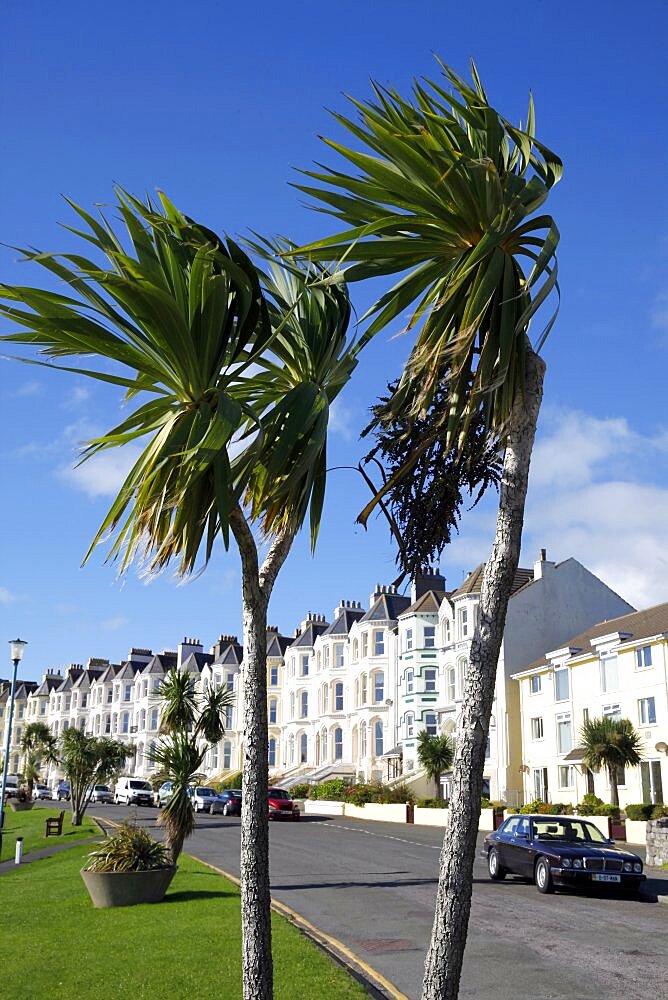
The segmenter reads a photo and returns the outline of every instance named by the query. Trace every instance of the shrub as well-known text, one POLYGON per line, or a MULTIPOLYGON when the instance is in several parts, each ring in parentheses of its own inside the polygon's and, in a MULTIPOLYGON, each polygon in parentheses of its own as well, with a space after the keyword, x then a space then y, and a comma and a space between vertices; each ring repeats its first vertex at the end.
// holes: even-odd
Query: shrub
POLYGON ((624 807, 627 819, 635 821, 646 821, 652 818, 652 814, 655 808, 654 804, 648 804, 641 803, 637 804, 630 804, 624 807))
POLYGON ((166 845, 155 841, 146 829, 125 823, 113 835, 109 837, 95 850, 88 855, 89 863, 86 870, 96 872, 138 872, 169 867, 170 863, 166 845))
POLYGON ((381 798, 379 799, 382 803, 393 804, 415 803, 415 793, 404 784, 401 784, 393 787, 385 786, 381 786, 381 798))
POLYGON ((519 808, 518 812, 522 814, 527 814, 538 813, 541 811, 541 807, 545 807, 545 803, 540 799, 536 799, 531 802, 519 808))
POLYGON ((310 792, 310 798, 318 800, 331 800, 340 801, 345 799, 345 791, 349 788, 350 784, 346 779, 331 779, 311 787, 310 792))
POLYGON ((417 801, 417 806, 421 808, 443 809, 449 807, 449 800, 438 798, 424 798, 417 801))
POLYGON ((303 799, 309 797, 311 787, 308 783, 304 782, 302 783, 297 783, 290 788, 290 793, 293 798, 303 799))
POLYGON ((668 816, 668 805, 661 803, 655 804, 650 818, 653 820, 663 818, 668 816))
POLYGON ((225 779, 219 782, 217 782, 215 786, 219 792, 222 791, 232 789, 240 789, 242 786, 242 772, 239 771, 229 776, 225 779))
POLYGON ((495 800, 491 800, 486 797, 481 797, 481 809, 488 809, 490 808, 498 810, 508 808, 504 802, 495 800))
POLYGON ((368 802, 382 802, 382 785, 379 783, 363 783, 351 786, 348 786, 345 792, 345 800, 357 806, 363 806, 368 802))
POLYGON ((596 815, 606 815, 603 811, 606 805, 602 799, 592 793, 586 793, 577 807, 577 812, 579 816, 596 815))
POLYGON ((29 789, 26 785, 21 785, 18 789, 16 795, 16 801, 22 803, 32 802, 32 797, 29 789))

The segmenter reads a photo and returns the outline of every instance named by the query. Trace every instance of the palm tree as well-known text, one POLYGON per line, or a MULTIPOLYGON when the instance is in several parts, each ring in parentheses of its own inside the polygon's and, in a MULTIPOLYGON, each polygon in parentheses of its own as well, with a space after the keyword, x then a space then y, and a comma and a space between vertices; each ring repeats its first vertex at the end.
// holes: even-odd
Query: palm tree
POLYGON ((23 774, 31 799, 33 791, 34 782, 40 778, 42 764, 56 763, 56 753, 57 741, 46 723, 38 721, 27 724, 23 732, 20 747, 23 757, 23 774))
POLYGON ((620 768, 640 765, 642 758, 642 741, 630 720, 602 717, 587 720, 582 726, 579 743, 583 751, 582 761, 593 773, 605 768, 608 772, 612 805, 619 806, 618 785, 618 774, 620 768))
POLYGON ((212 685, 207 685, 200 705, 197 704, 194 680, 187 671, 174 668, 165 676, 158 692, 163 701, 160 727, 162 735, 153 752, 153 758, 168 779, 173 782, 172 793, 163 810, 159 822, 165 826, 167 847, 173 864, 176 864, 185 839, 195 830, 195 816, 188 790, 190 785, 201 776, 201 767, 208 750, 222 739, 225 731, 223 722, 226 708, 233 703, 234 697, 225 687, 217 689, 212 685))
POLYGON ((417 756, 428 777, 434 780, 436 788, 436 797, 441 798, 441 787, 440 783, 442 773, 451 769, 454 758, 454 742, 451 736, 444 734, 433 736, 424 729, 418 734, 417 756))
POLYGON ((106 738, 90 737, 76 727, 70 727, 61 734, 59 745, 59 762, 70 785, 72 816, 72 826, 80 826, 90 799, 90 790, 95 784, 104 783, 112 779, 115 774, 124 768, 127 757, 133 755, 135 751, 132 745, 106 738))
POLYGON ((514 127, 490 105, 474 66, 472 86, 443 65, 446 89, 438 82, 415 83, 412 101, 394 91, 374 85, 375 101, 352 101, 359 115, 355 121, 336 114, 337 121, 354 136, 360 151, 326 139, 326 143, 345 160, 344 169, 324 168, 306 173, 315 183, 298 185, 326 212, 344 224, 344 231, 300 248, 300 253, 336 263, 346 281, 401 273, 400 279, 368 311, 367 339, 394 321, 419 330, 399 384, 377 417, 383 427, 400 417, 412 422, 430 414, 432 427, 359 517, 364 523, 374 505, 438 442, 462 458, 472 429, 481 419, 486 430, 482 445, 499 449, 503 457, 496 534, 482 583, 478 625, 472 643, 463 709, 457 738, 448 835, 443 849, 433 931, 425 967, 422 1000, 454 1000, 458 994, 468 921, 486 742, 507 605, 519 557, 529 466, 542 393, 545 366, 538 353, 554 320, 554 314, 534 347, 527 336, 530 320, 557 284, 556 247, 560 236, 551 216, 537 213, 562 173, 561 161, 535 138, 532 100, 524 127, 514 127), (444 398, 439 408, 430 406, 438 392, 444 398))
MULTIPOLYGON (((63 368, 125 388, 128 401, 141 394, 141 403, 121 424, 87 445, 82 461, 103 450, 148 437, 148 441, 109 510, 89 550, 112 535, 111 555, 124 571, 136 557, 142 557, 149 571, 159 571, 175 559, 180 575, 191 573, 201 552, 206 565, 219 537, 227 547, 231 531, 239 549, 242 567, 244 730, 241 882, 244 996, 249 1000, 270 1000, 273 991, 268 858, 268 750, 266 680, 266 632, 268 604, 276 578, 308 513, 312 545, 317 537, 325 490, 327 432, 330 406, 354 370, 358 348, 346 340, 351 307, 344 286, 326 286, 327 272, 317 265, 269 265, 264 275, 234 241, 219 236, 180 213, 162 193, 159 207, 117 190, 118 208, 126 229, 126 245, 102 214, 99 219, 73 205, 87 228, 78 234, 103 255, 102 263, 77 254, 56 255, 26 251, 25 256, 67 282, 68 295, 31 288, 0 287, 0 312, 26 330, 2 338, 36 347, 49 358, 83 357, 81 364, 63 368), (268 548, 261 564, 255 525, 268 548)), ((261 246, 265 261, 290 245, 261 246)))

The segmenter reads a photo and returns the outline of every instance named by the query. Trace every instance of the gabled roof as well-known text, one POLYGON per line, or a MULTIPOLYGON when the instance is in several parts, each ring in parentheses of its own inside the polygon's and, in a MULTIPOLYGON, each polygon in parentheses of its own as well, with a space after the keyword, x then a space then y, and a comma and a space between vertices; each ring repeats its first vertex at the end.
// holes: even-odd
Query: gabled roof
POLYGON ((412 614, 421 613, 437 614, 444 599, 450 595, 443 591, 429 591, 424 594, 414 603, 409 606, 399 617, 404 617, 412 614))
MULTIPOLYGON (((563 649, 569 647, 582 651, 573 655, 579 656, 594 653, 592 640, 615 633, 624 633, 623 642, 633 642, 659 635, 668 634, 668 602, 599 623, 561 644, 563 649)), ((547 657, 543 656, 522 668, 518 673, 534 670, 549 663, 547 657)))
POLYGON ((99 683, 107 683, 115 678, 116 674, 121 670, 121 664, 109 664, 98 679, 99 683))
POLYGON ((363 608, 351 609, 346 608, 342 610, 333 623, 326 628, 322 635, 348 635, 353 623, 360 620, 364 616, 365 612, 363 608))
POLYGON ((329 627, 329 622, 309 621, 299 635, 289 642, 289 648, 313 648, 316 638, 324 633, 329 627))
POLYGON ((78 689, 85 690, 89 689, 92 683, 93 683, 101 676, 104 668, 100 667, 96 668, 86 668, 82 673, 75 681, 73 687, 78 689))
MULTIPOLYGON (((482 584, 482 580, 485 564, 482 563, 472 571, 464 581, 461 586, 449 595, 453 598, 467 594, 480 593, 482 584)), ((516 571, 511 590, 511 596, 528 583, 532 582, 534 578, 533 569, 519 568, 516 571)))
POLYGON ((133 680, 136 674, 142 670, 145 665, 130 661, 124 661, 120 669, 116 675, 116 680, 133 680))
POLYGON ((59 687, 63 679, 61 675, 46 675, 33 694, 39 696, 49 695, 53 691, 59 687))
POLYGON ((155 654, 146 666, 142 670, 143 673, 152 674, 164 674, 177 665, 177 652, 165 652, 160 654, 155 654))
POLYGON ((284 636, 275 631, 267 630, 267 648, 266 653, 267 657, 278 658, 283 658, 286 650, 294 642, 291 638, 284 636))
POLYGON ((401 614, 405 611, 410 604, 410 598, 408 597, 393 593, 382 593, 363 616, 359 622, 391 622, 396 621, 401 614))
POLYGON ((230 643, 226 648, 222 650, 218 658, 213 661, 215 665, 219 664, 229 666, 240 666, 243 658, 243 647, 238 643, 230 643))
POLYGON ((183 664, 183 668, 187 668, 189 672, 193 673, 196 669, 200 674, 204 666, 209 665, 213 662, 213 654, 195 651, 187 657, 183 664))

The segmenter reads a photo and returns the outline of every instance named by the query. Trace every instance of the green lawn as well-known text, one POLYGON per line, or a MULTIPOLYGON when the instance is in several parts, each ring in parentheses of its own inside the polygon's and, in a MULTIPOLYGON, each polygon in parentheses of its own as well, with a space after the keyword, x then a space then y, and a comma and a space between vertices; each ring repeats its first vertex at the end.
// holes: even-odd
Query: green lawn
MULTIPOLYGON (((1 994, 16 1000, 98 1000, 106 997, 115 1000, 186 1000, 200 996, 224 997, 228 1000, 241 1000, 241 938, 239 894, 235 885, 184 855, 164 903, 103 910, 94 910, 78 872, 89 848, 80 846, 0 876, 2 931, 0 935, 1 994)), ((273 940, 276 1000, 361 1000, 367 992, 283 918, 273 916, 273 940)))
POLYGON ((62 836, 45 838, 46 817, 57 817, 62 808, 43 808, 35 806, 31 811, 14 812, 6 805, 3 834, 2 855, 0 860, 5 861, 14 857, 17 836, 23 837, 23 853, 62 843, 73 844, 79 840, 100 835, 100 828, 85 815, 81 827, 72 827, 70 805, 66 804, 62 836))

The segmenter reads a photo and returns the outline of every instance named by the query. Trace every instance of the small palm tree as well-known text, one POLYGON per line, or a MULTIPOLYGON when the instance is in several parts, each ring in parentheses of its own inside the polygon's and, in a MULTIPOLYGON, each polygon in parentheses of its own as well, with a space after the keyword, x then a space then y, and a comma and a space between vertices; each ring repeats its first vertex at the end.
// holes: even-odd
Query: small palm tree
POLYGON ((23 773, 31 799, 33 791, 34 782, 41 777, 41 765, 55 763, 57 759, 56 754, 57 741, 46 723, 38 721, 27 725, 22 735, 20 747, 23 757, 23 773))
POLYGON ((434 780, 436 787, 436 797, 441 798, 441 775, 452 768, 454 757, 454 741, 450 735, 444 734, 437 736, 432 736, 424 729, 419 732, 417 751, 418 759, 428 776, 434 780))
POLYGON ((88 736, 77 727, 71 727, 63 732, 59 742, 59 761, 70 784, 72 816, 72 826, 80 826, 89 802, 90 789, 96 784, 106 783, 125 767, 126 759, 136 751, 132 745, 106 738, 99 738, 88 736))
POLYGON ((225 731, 223 721, 227 707, 233 703, 234 695, 225 688, 216 689, 213 685, 207 685, 201 704, 197 703, 194 680, 187 671, 174 668, 167 674, 160 687, 159 694, 163 700, 160 726, 162 735, 153 752, 153 759, 173 784, 172 793, 164 808, 159 821, 165 827, 167 848, 173 864, 177 861, 185 840, 195 830, 195 816, 188 790, 190 785, 201 777, 201 768, 207 751, 221 739, 225 731))
POLYGON ((630 720, 602 717, 589 720, 583 724, 580 736, 580 744, 583 750, 583 762, 593 773, 605 768, 608 772, 612 805, 619 806, 618 785, 618 773, 620 768, 639 765, 642 759, 642 741, 630 720))

